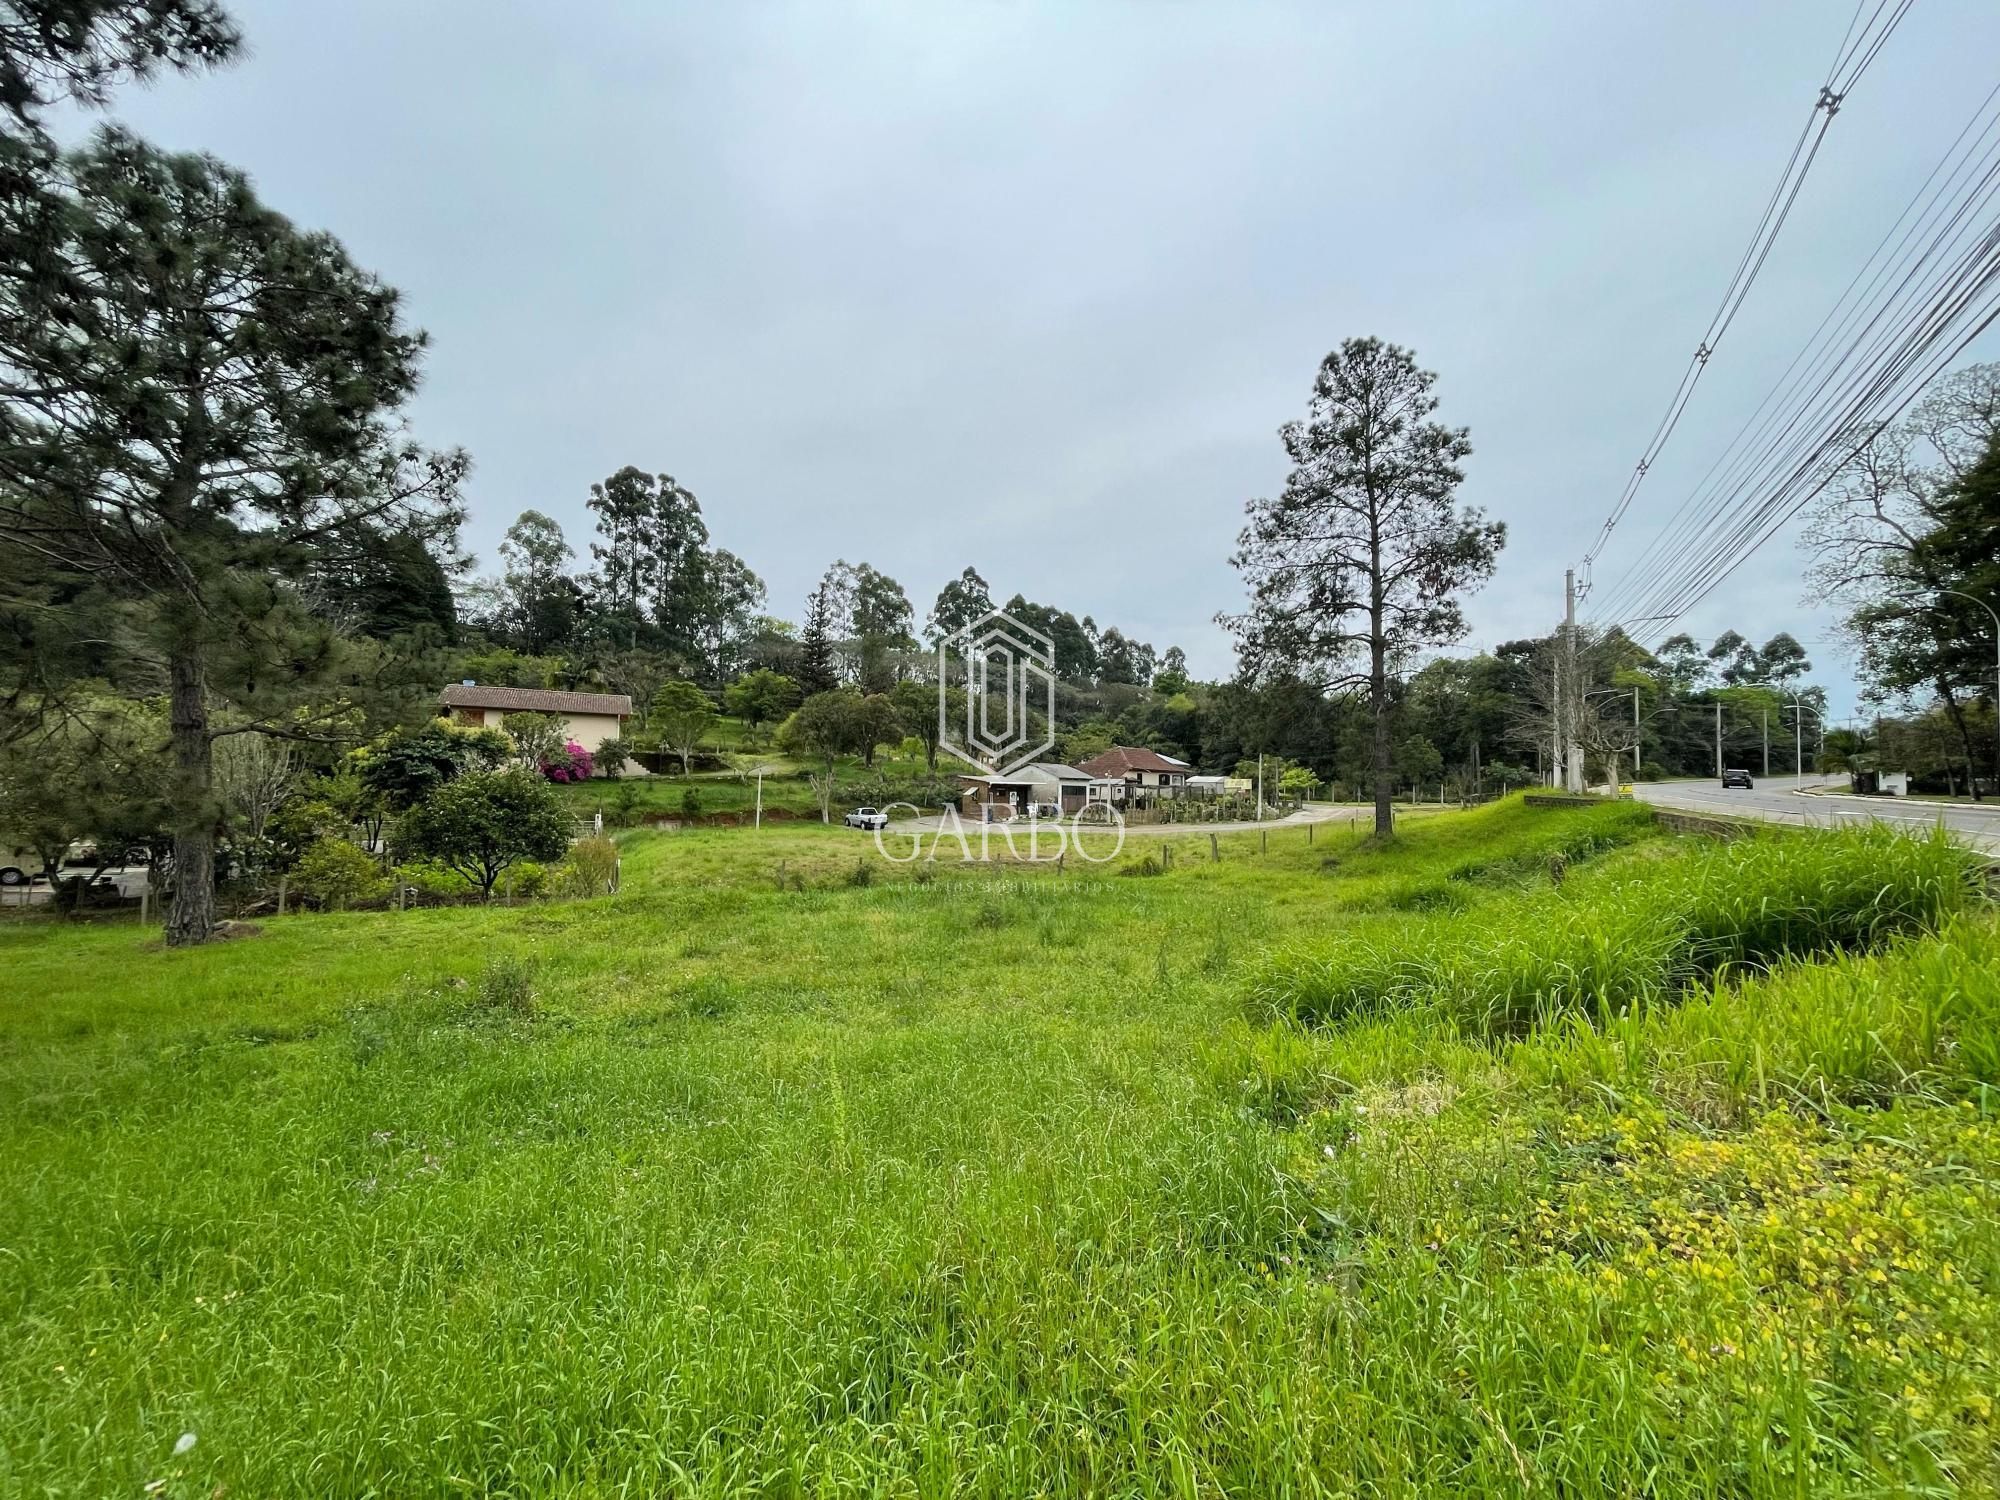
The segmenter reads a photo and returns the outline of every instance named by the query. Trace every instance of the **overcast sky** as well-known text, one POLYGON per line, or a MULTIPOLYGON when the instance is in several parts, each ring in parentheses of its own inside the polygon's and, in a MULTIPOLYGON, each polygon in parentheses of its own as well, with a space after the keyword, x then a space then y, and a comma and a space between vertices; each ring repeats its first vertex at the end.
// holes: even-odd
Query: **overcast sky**
MULTIPOLYGON (((415 417, 420 437, 473 452, 471 543, 489 567, 501 532, 529 506, 554 515, 585 554, 588 485, 626 463, 671 473, 700 497, 715 539, 752 563, 786 619, 833 558, 870 562, 904 582, 921 617, 945 579, 974 564, 1003 599, 1015 590, 1187 653, 1200 675, 1226 675, 1232 655, 1212 616, 1243 598, 1227 560, 1245 499, 1281 483, 1277 424, 1300 413, 1318 360, 1347 335, 1374 334, 1415 348, 1475 446, 1464 495, 1510 525, 1500 576, 1469 608, 1481 645, 1547 629, 1560 614, 1562 570, 1582 553, 1633 466, 1744 245, 1852 12, 1845 3, 1371 5, 974 0, 877 5, 633 1, 558 7, 493 0, 231 0, 251 50, 225 73, 121 93, 113 113, 168 147, 205 149, 249 170, 274 207, 343 238, 358 260, 398 287, 435 343, 415 417)), ((1921 0, 1838 117, 1783 240, 1598 575, 1615 576, 1718 454, 1994 82, 2000 12, 1986 0, 1921 0)), ((1799 634, 1847 713, 1852 692, 1824 615, 1804 602, 1799 552, 1776 541, 1688 620, 1695 633, 1799 634)))

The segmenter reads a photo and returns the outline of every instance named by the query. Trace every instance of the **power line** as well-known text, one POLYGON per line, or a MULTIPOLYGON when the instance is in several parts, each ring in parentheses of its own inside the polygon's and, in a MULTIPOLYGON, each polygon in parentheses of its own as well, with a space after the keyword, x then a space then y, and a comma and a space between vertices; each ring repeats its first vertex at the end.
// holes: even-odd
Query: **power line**
POLYGON ((1843 464, 1875 438, 2000 312, 2000 223, 1991 214, 2000 186, 2000 88, 1993 90, 1786 371, 1671 521, 1660 545, 1613 586, 1599 616, 1671 621, 1711 591, 1833 478, 1843 464))
POLYGON ((1582 562, 1582 593, 1589 594, 1591 569, 1631 505, 1643 481, 1674 432, 1715 349, 1752 289, 1793 207, 1833 119, 1847 95, 1869 67, 1915 0, 1879 0, 1865 25, 1856 28, 1867 0, 1860 0, 1813 105, 1735 271, 1667 405, 1666 411, 1582 562))

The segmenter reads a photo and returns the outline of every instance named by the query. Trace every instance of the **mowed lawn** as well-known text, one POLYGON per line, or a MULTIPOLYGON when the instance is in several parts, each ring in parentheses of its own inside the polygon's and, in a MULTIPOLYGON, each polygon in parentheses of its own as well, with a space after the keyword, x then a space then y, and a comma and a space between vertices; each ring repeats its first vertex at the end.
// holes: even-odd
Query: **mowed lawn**
POLYGON ((292 917, 200 952, 161 952, 133 927, 0 924, 0 1493, 30 1495, 1111 1495, 1935 1493, 1999 1488, 2000 942, 1970 870, 1946 845, 1856 836, 1773 836, 1730 847, 1662 838, 1632 807, 1540 812, 1514 803, 1412 820, 1388 850, 1326 828, 1253 836, 1138 841, 1113 867, 887 866, 865 836, 815 828, 628 834, 622 894, 575 904, 292 917))

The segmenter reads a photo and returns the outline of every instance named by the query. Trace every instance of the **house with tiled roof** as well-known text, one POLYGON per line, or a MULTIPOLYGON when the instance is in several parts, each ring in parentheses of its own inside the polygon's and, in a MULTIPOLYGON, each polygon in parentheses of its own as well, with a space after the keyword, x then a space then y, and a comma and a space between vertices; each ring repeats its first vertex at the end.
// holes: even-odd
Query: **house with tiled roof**
MULTIPOLYGON (((501 728, 506 714, 528 712, 550 714, 563 720, 568 739, 595 755, 606 740, 621 736, 624 724, 633 714, 631 698, 624 694, 571 692, 486 685, 469 680, 444 688, 439 701, 447 716, 470 725, 501 728)), ((638 769, 629 761, 626 770, 638 769)))
POLYGON ((1143 747, 1113 746, 1104 752, 1079 763, 1079 769, 1095 777, 1107 778, 1117 783, 1123 795, 1118 800, 1148 799, 1180 796, 1185 790, 1192 767, 1189 763, 1143 747))

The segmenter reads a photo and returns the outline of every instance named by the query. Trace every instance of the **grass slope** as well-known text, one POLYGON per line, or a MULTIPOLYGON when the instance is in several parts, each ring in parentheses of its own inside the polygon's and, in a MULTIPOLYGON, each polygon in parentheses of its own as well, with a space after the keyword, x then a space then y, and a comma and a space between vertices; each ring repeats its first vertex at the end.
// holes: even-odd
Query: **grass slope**
POLYGON ((288 918, 253 939, 186 954, 147 950, 131 928, 0 927, 0 1488, 12 1493, 656 1495, 1489 1493, 1500 1489, 1677 1494, 1994 1489, 1999 1318, 1999 938, 1947 853, 1861 840, 1757 839, 1739 851, 1659 839, 1627 808, 1535 813, 1516 804, 1413 822, 1390 849, 1330 834, 1185 840, 1162 874, 1156 839, 1107 868, 881 869, 862 840, 815 828, 627 836, 624 894, 573 905, 288 918), (1401 929, 1433 977, 1455 933, 1466 952, 1524 925, 1622 942, 1633 912, 1668 911, 1734 956, 1495 1027, 1426 980, 1302 1022, 1267 1002, 1283 965, 1324 977, 1401 929), (1779 873, 1818 860, 1779 924, 1717 873, 1779 873))

